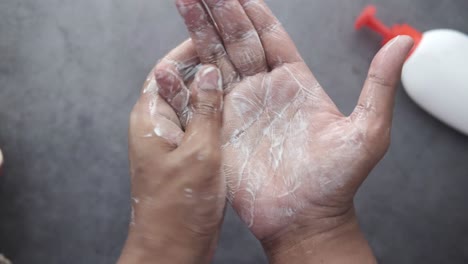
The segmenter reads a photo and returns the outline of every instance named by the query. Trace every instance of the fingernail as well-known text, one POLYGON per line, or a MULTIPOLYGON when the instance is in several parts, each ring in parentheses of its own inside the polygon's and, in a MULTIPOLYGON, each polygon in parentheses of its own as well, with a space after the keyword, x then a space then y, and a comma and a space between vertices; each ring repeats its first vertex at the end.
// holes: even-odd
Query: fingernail
POLYGON ((390 49, 400 38, 400 35, 397 36, 392 39, 384 46, 384 50, 386 51, 390 49))
POLYGON ((401 35, 399 39, 399 41, 408 45, 413 46, 415 41, 411 36, 403 35, 401 35))
POLYGON ((200 81, 198 85, 201 90, 209 91, 216 90, 222 90, 222 85, 221 74, 219 69, 215 67, 205 67, 199 74, 199 79, 200 81))
POLYGON ((409 44, 414 42, 414 41, 410 36, 402 35, 398 35, 386 44, 384 48, 386 50, 390 49, 394 44, 399 43, 401 46, 401 43, 409 44))

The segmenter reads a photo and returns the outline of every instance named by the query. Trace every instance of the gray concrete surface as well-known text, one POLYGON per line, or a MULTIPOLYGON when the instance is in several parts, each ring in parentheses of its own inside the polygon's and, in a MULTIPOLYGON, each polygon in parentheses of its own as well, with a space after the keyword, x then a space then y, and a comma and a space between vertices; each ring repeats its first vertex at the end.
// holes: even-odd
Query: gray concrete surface
MULTIPOLYGON (((0 250, 16 263, 114 263, 125 239, 130 212, 127 155, 127 120, 145 76, 157 60, 187 36, 171 1, 155 0, 112 1, 30 0, 0 0, 0 143, 6 158, 4 174, 0 179, 0 250)), ((361 190, 356 201, 362 226, 381 263, 468 263, 468 138, 451 130, 419 109, 403 91, 398 96, 392 147, 386 158, 372 174, 361 190)), ((354 19, 368 0, 270 0, 270 4, 292 35, 305 59, 327 91, 345 113, 349 113, 357 100, 370 60, 378 48, 378 37, 368 32, 354 32, 352 25, 354 19)), ((380 16, 386 23, 408 21, 421 30, 446 27, 468 32, 468 0, 379 0, 380 16)), ((215 263, 266 263, 261 248, 233 213, 229 210, 215 263)))

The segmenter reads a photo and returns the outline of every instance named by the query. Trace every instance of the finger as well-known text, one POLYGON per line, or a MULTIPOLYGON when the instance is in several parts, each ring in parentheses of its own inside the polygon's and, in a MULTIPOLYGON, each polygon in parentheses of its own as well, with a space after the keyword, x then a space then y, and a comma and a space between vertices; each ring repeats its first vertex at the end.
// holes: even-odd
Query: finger
POLYGON ((220 142, 221 126, 223 101, 222 78, 219 69, 213 66, 203 66, 198 73, 192 86, 191 105, 193 116, 188 125, 181 147, 181 151, 188 150, 190 154, 194 150, 211 150, 211 146, 219 146, 220 142))
POLYGON ((158 66, 165 66, 169 67, 179 74, 185 82, 192 80, 195 75, 196 71, 196 67, 201 63, 194 45, 191 39, 188 39, 167 54, 161 61, 158 66))
POLYGON ((158 91, 160 96, 172 107, 178 116, 183 127, 185 126, 189 115, 188 111, 189 91, 186 85, 186 82, 190 82, 194 75, 200 62, 198 56, 191 40, 188 40, 170 52, 155 68, 154 73, 157 83, 159 87, 158 91))
POLYGON ((238 74, 228 56, 216 28, 213 23, 203 4, 200 0, 176 0, 176 4, 179 11, 184 20, 201 62, 204 64, 214 64, 221 70, 225 86, 226 87, 238 78, 238 74))
POLYGON ((363 120, 368 124, 383 125, 383 127, 389 127, 392 121, 395 98, 398 84, 400 80, 402 67, 413 45, 413 40, 407 36, 398 36, 381 49, 375 57, 370 67, 369 73, 359 100, 358 104, 351 117, 355 120, 363 120))
POLYGON ((262 43, 267 61, 269 67, 273 69, 285 63, 289 63, 302 62, 302 59, 298 52, 294 43, 284 28, 263 0, 238 0, 243 6, 246 13, 252 22, 257 31, 262 43))
POLYGON ((143 91, 132 112, 130 130, 132 136, 130 137, 139 140, 147 138, 157 138, 160 145, 169 151, 175 149, 181 142, 183 135, 179 119, 171 106, 164 101, 157 92, 157 86, 154 74, 150 73, 148 78, 143 87, 143 91))
MULTIPOLYGON (((192 40, 188 39, 180 44, 175 48, 168 53, 164 58, 155 65, 150 73, 147 78, 147 82, 151 78, 153 78, 156 70, 158 69, 170 67, 183 76, 186 82, 190 82, 193 78, 196 72, 196 68, 200 63, 198 55, 194 47, 192 40)), ((141 91, 145 93, 145 88, 141 91)), ((142 86, 144 88, 147 86, 142 86)))
POLYGON ((206 3, 215 21, 226 50, 232 62, 238 71, 243 76, 251 76, 268 69, 262 44, 258 35, 252 23, 238 0, 205 0, 206 3))

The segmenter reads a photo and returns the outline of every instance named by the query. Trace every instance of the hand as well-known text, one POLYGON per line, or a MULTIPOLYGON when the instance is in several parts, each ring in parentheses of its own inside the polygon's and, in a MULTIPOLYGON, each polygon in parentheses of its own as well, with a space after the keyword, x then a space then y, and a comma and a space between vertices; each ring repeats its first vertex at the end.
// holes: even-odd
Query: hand
MULTIPOLYGON (((350 116, 344 116, 327 95, 303 61, 289 36, 262 0, 204 0, 213 17, 206 11, 201 0, 178 0, 177 4, 187 26, 201 62, 215 64, 220 68, 224 79, 225 99, 223 138, 223 170, 228 184, 228 196, 234 208, 256 237, 261 240, 271 259, 277 253, 303 247, 304 241, 310 241, 316 253, 318 245, 331 245, 340 237, 358 241, 357 246, 368 250, 368 246, 359 230, 354 212, 353 199, 359 187, 374 167, 384 155, 389 145, 394 99, 402 65, 412 46, 412 40, 407 37, 399 37, 393 40, 377 54, 371 66, 361 97, 355 110, 350 116)), ((174 108, 180 117, 189 116, 191 111, 183 104, 175 104, 169 98, 177 98, 185 89, 173 89, 169 90, 161 89, 160 93, 174 108)), ((184 87, 183 79, 179 79, 174 87, 184 87)), ((349 242, 345 247, 354 245, 349 242)))
POLYGON ((187 68, 194 68, 199 62, 189 40, 171 52, 156 68, 163 73, 158 76, 160 81, 157 85, 152 73, 144 86, 141 97, 135 106, 130 119, 129 144, 132 190, 132 219, 128 240, 119 263, 206 263, 212 255, 223 217, 226 200, 226 182, 220 175, 221 163, 221 126, 223 98, 221 75, 217 67, 211 66, 204 66, 200 68, 191 86, 191 98, 187 97, 183 99, 192 110, 192 115, 185 132, 181 129, 179 120, 171 107, 161 100, 157 92, 157 87, 165 88, 173 78, 179 78, 180 65, 185 62, 187 68))
POLYGON ((10 261, 5 257, 1 254, 0 255, 0 264, 11 264, 11 261, 10 261))

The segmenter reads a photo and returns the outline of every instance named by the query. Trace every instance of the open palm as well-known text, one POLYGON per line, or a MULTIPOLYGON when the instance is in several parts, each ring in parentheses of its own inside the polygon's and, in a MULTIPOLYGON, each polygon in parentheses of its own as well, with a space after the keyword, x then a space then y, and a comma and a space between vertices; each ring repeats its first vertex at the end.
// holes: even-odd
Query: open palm
POLYGON ((191 64, 185 65, 177 62, 173 71, 162 69, 156 72, 161 96, 169 102, 183 121, 190 118, 190 109, 186 109, 189 80, 187 72, 198 58, 202 64, 215 64, 221 69, 225 85, 223 166, 229 192, 228 198, 242 219, 259 239, 267 239, 294 226, 306 225, 345 214, 353 210, 352 200, 359 186, 385 153, 389 143, 395 87, 404 61, 411 47, 411 39, 402 37, 391 42, 375 57, 359 103, 352 116, 344 116, 326 94, 301 58, 289 36, 262 0, 204 0, 178 0, 177 4, 191 35, 192 42, 188 44, 184 56, 188 60, 192 51, 196 51, 197 59, 191 58, 191 64))

